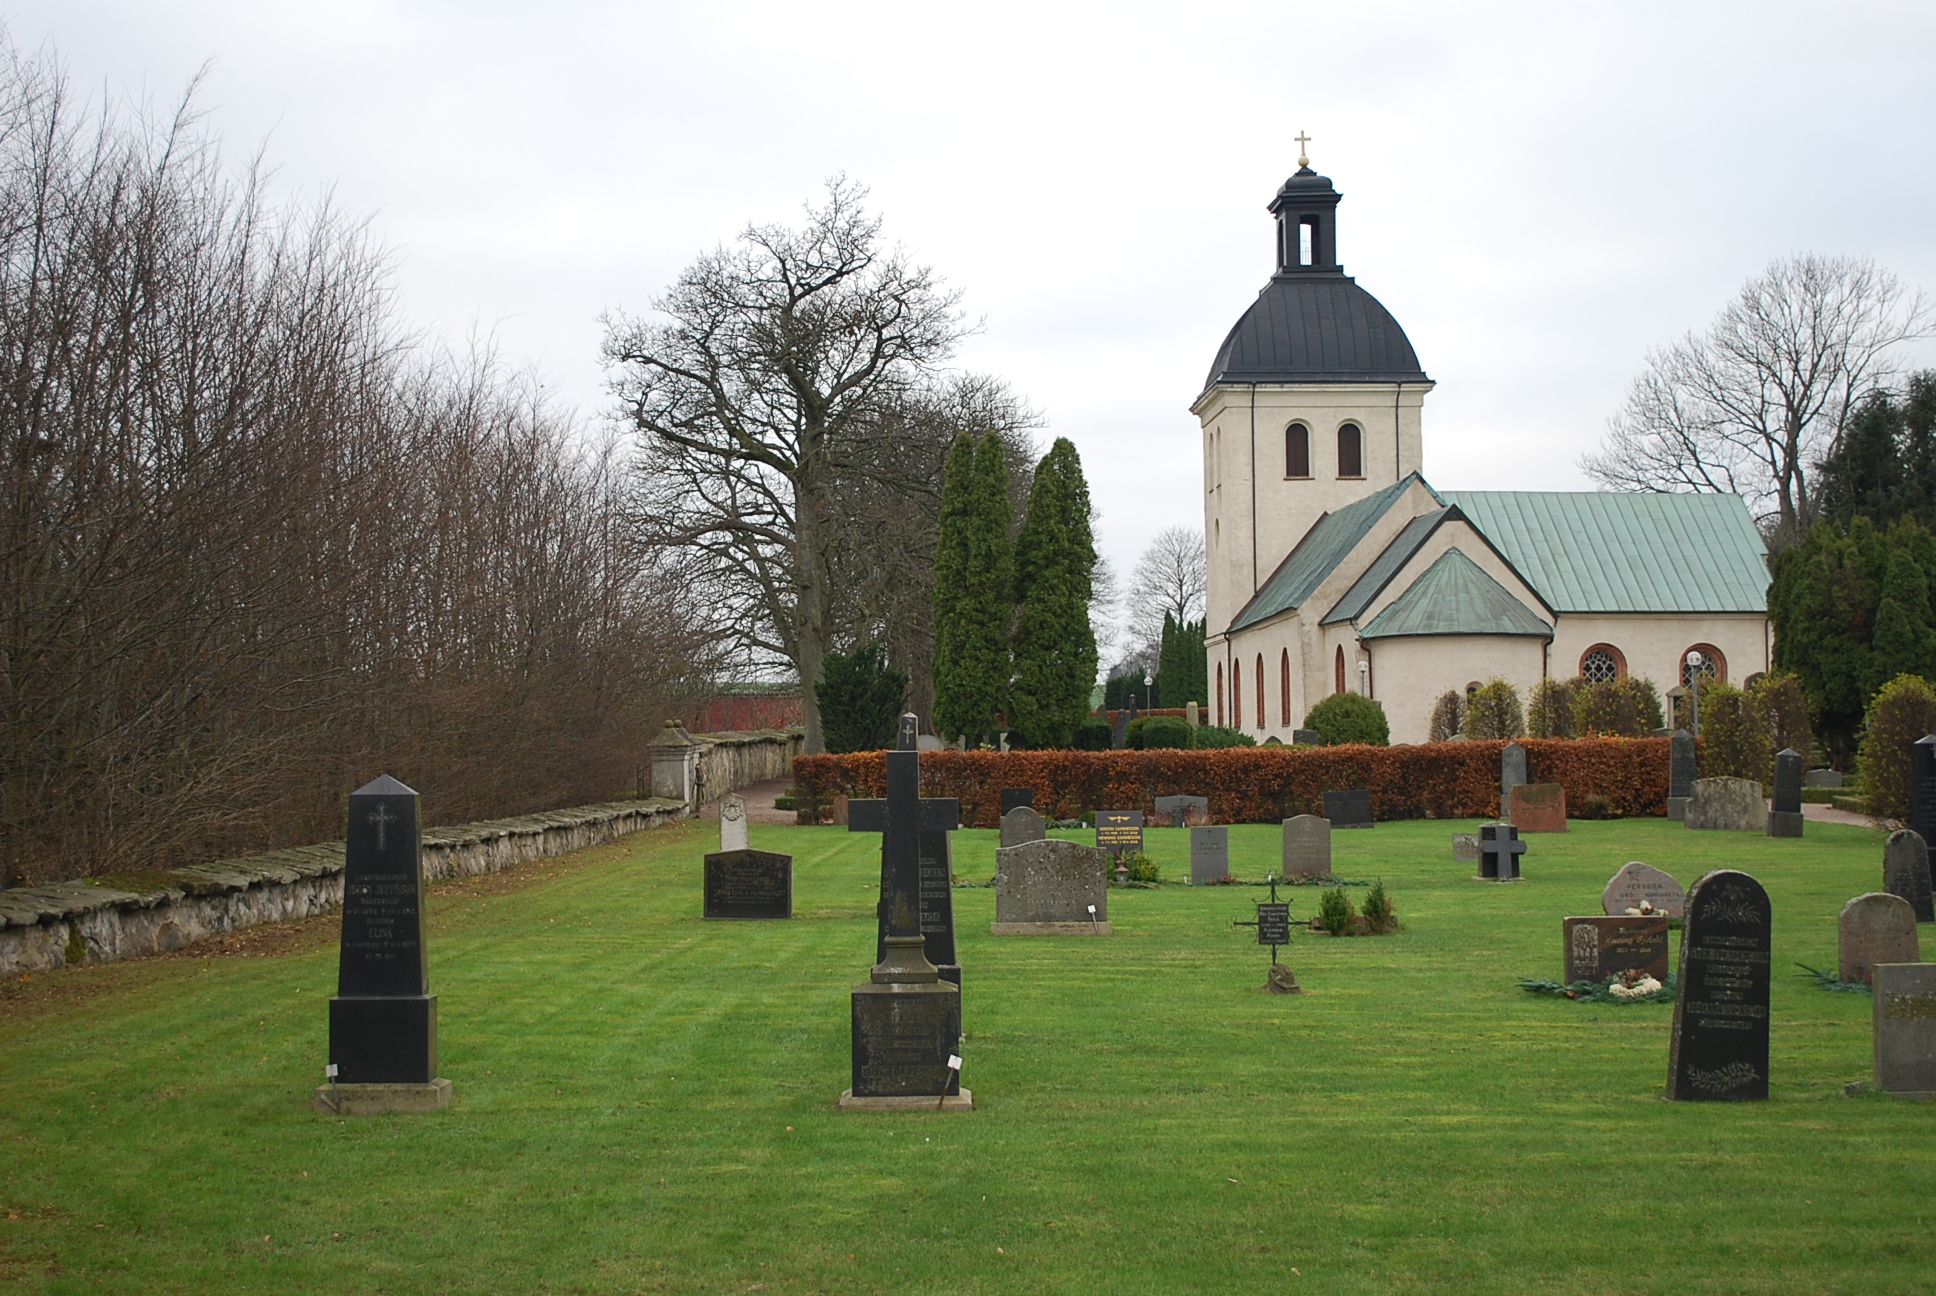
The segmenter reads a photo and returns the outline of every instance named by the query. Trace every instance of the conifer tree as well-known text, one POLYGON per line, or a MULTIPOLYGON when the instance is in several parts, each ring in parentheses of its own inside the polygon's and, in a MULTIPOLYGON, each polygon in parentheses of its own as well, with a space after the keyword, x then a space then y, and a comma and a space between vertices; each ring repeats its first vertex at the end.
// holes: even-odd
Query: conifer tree
POLYGON ((978 444, 965 432, 955 442, 944 474, 941 527, 936 549, 934 690, 934 723, 939 734, 977 738, 997 727, 1008 706, 1009 660, 1008 633, 1013 620, 1013 554, 1007 469, 1003 441, 992 432, 978 444))
POLYGON ((1871 684, 1875 688, 1901 674, 1936 675, 1936 626, 1932 626, 1932 619, 1927 578, 1905 542, 1892 545, 1876 615, 1874 636, 1870 660, 1871 684))
POLYGON ((1078 453, 1067 438, 1058 438, 1036 469, 1026 517, 1016 544, 1015 565, 1018 604, 1012 687, 1012 721, 1031 746, 1069 747, 1087 714, 1099 659, 1089 615, 1095 554, 1090 523, 1090 500, 1078 453))
POLYGON ((1193 701, 1205 706, 1209 701, 1205 625, 1203 621, 1175 622, 1173 614, 1166 612, 1158 666, 1158 695, 1163 707, 1182 707, 1193 701))

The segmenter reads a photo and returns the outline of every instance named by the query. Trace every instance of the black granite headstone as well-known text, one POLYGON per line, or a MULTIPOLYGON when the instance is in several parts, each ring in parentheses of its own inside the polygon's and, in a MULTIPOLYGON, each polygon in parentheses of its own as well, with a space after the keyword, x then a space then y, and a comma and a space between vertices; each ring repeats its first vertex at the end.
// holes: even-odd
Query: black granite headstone
POLYGON ((1677 729, 1670 737, 1669 785, 1666 806, 1667 818, 1671 821, 1684 822, 1688 804, 1693 794, 1693 785, 1698 775, 1695 738, 1687 729, 1677 729))
POLYGON ((1885 842, 1885 874, 1882 891, 1899 897, 1910 904, 1917 922, 1936 922, 1936 902, 1932 898, 1932 869, 1929 850, 1923 838, 1912 830, 1897 830, 1885 842))
POLYGON ((1127 711, 1119 709, 1115 717, 1112 734, 1112 744, 1114 749, 1120 750, 1125 748, 1129 718, 1127 711))
POLYGON ((1480 845, 1481 879, 1500 881, 1515 880, 1521 877, 1519 858, 1527 849, 1527 843, 1519 839, 1517 827, 1502 823, 1482 825, 1480 831, 1480 845))
POLYGON ((792 855, 758 850, 745 849, 705 855, 703 916, 707 919, 789 919, 793 916, 792 855))
POLYGON ((1144 815, 1140 810, 1132 811, 1097 811, 1095 815, 1096 846, 1108 850, 1115 857, 1128 852, 1139 852, 1143 850, 1144 815))
POLYGON ((1666 1097, 1676 1101, 1765 1101, 1769 1084, 1769 1002, 1771 978, 1771 906, 1765 889, 1747 873, 1719 869, 1700 878, 1687 894, 1666 1097))
POLYGON ((1341 791, 1327 791, 1322 794, 1325 818, 1330 822, 1333 829, 1350 828, 1369 828, 1374 826, 1370 796, 1367 788, 1341 791))
POLYGON ((428 993, 418 795, 387 774, 358 789, 349 798, 338 994, 329 1004, 329 1056, 339 1084, 429 1084, 437 1074, 437 997, 428 993))
MULTIPOLYGON (((921 921, 928 961, 939 969, 941 978, 961 987, 963 977, 957 956, 952 904, 952 878, 950 833, 960 826, 959 800, 954 798, 921 798, 919 829, 921 921)), ((882 799, 850 800, 849 832, 886 832, 887 802, 882 799)), ((885 890, 877 907, 877 963, 885 958, 888 921, 885 890)))
POLYGON ((1324 745, 1323 735, 1318 731, 1306 729, 1294 729, 1292 738, 1292 742, 1298 745, 1319 746, 1324 745))
POLYGON ((1936 733, 1920 739, 1912 745, 1912 774, 1910 815, 1907 827, 1919 834, 1926 843, 1936 839, 1936 733))
POLYGON ((1003 788, 1000 792, 1000 812, 1004 818, 1009 811, 1018 807, 1033 807, 1033 788, 1003 788))
POLYGON ((1784 749, 1775 756, 1772 807, 1768 817, 1767 832, 1770 837, 1799 837, 1803 835, 1803 817, 1801 807, 1801 794, 1803 779, 1803 756, 1792 749, 1784 749))

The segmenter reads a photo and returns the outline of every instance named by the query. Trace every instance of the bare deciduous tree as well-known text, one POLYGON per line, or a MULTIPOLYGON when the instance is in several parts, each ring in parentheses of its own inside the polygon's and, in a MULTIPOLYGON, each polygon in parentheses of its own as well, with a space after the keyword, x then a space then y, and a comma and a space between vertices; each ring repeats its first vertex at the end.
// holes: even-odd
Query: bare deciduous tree
POLYGON ((1159 532, 1139 558, 1129 583, 1127 617, 1137 641, 1153 654, 1160 645, 1164 616, 1168 614, 1180 625, 1202 617, 1207 587, 1206 551, 1201 529, 1174 525, 1159 532))
POLYGON ((1598 483, 1615 490, 1726 492, 1744 495, 1779 542, 1790 540, 1813 519, 1809 472, 1840 437, 1845 421, 1859 399, 1890 376, 1893 353, 1903 342, 1929 335, 1932 320, 1922 294, 1907 292, 1895 277, 1869 260, 1802 255, 1776 262, 1746 285, 1706 331, 1650 353, 1646 371, 1635 380, 1621 412, 1611 420, 1603 451, 1582 457, 1582 466, 1598 483))
POLYGON ((638 518, 649 543, 701 556, 709 595, 734 613, 731 622, 747 659, 785 662, 802 680, 809 752, 823 747, 812 685, 837 634, 834 565, 844 532, 837 482, 875 480, 898 486, 911 464, 877 441, 895 426, 894 413, 929 381, 965 332, 955 293, 943 289, 933 272, 880 245, 880 220, 863 210, 864 189, 837 177, 803 228, 756 226, 689 266, 655 307, 668 324, 608 315, 604 349, 615 391, 640 435, 638 518))

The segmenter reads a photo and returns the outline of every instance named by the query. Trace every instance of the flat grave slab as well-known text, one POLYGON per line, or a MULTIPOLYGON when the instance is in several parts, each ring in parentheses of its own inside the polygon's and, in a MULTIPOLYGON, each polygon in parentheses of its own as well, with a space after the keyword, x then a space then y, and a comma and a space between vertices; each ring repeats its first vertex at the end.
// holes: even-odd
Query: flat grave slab
POLYGON ((1665 984, 1669 973, 1669 919, 1662 917, 1583 916, 1563 918, 1565 983, 1605 983, 1629 971, 1644 973, 1665 984))
POLYGON ((792 855, 748 849, 710 853, 705 857, 703 916, 707 919, 790 919, 792 915, 792 855))
POLYGON ((1755 780, 1732 778, 1695 779, 1685 814, 1685 826, 1690 829, 1766 833, 1768 808, 1763 799, 1761 784, 1755 780))

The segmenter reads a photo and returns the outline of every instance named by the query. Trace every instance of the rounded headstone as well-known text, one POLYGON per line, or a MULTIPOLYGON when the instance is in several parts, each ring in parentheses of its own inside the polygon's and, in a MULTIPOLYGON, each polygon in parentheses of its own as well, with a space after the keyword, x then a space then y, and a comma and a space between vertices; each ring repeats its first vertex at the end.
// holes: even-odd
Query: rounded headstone
POLYGON ((1860 981, 1873 984, 1875 964, 1884 963, 1915 963, 1920 961, 1915 913, 1907 900, 1886 892, 1872 892, 1851 899, 1841 910, 1838 920, 1838 979, 1845 981, 1860 981))
POLYGON ((1629 909, 1638 909, 1644 899, 1656 911, 1672 918, 1681 918, 1685 911, 1685 891, 1670 874, 1640 861, 1630 861, 1617 872, 1603 890, 1603 912, 1610 916, 1625 915, 1629 909))

